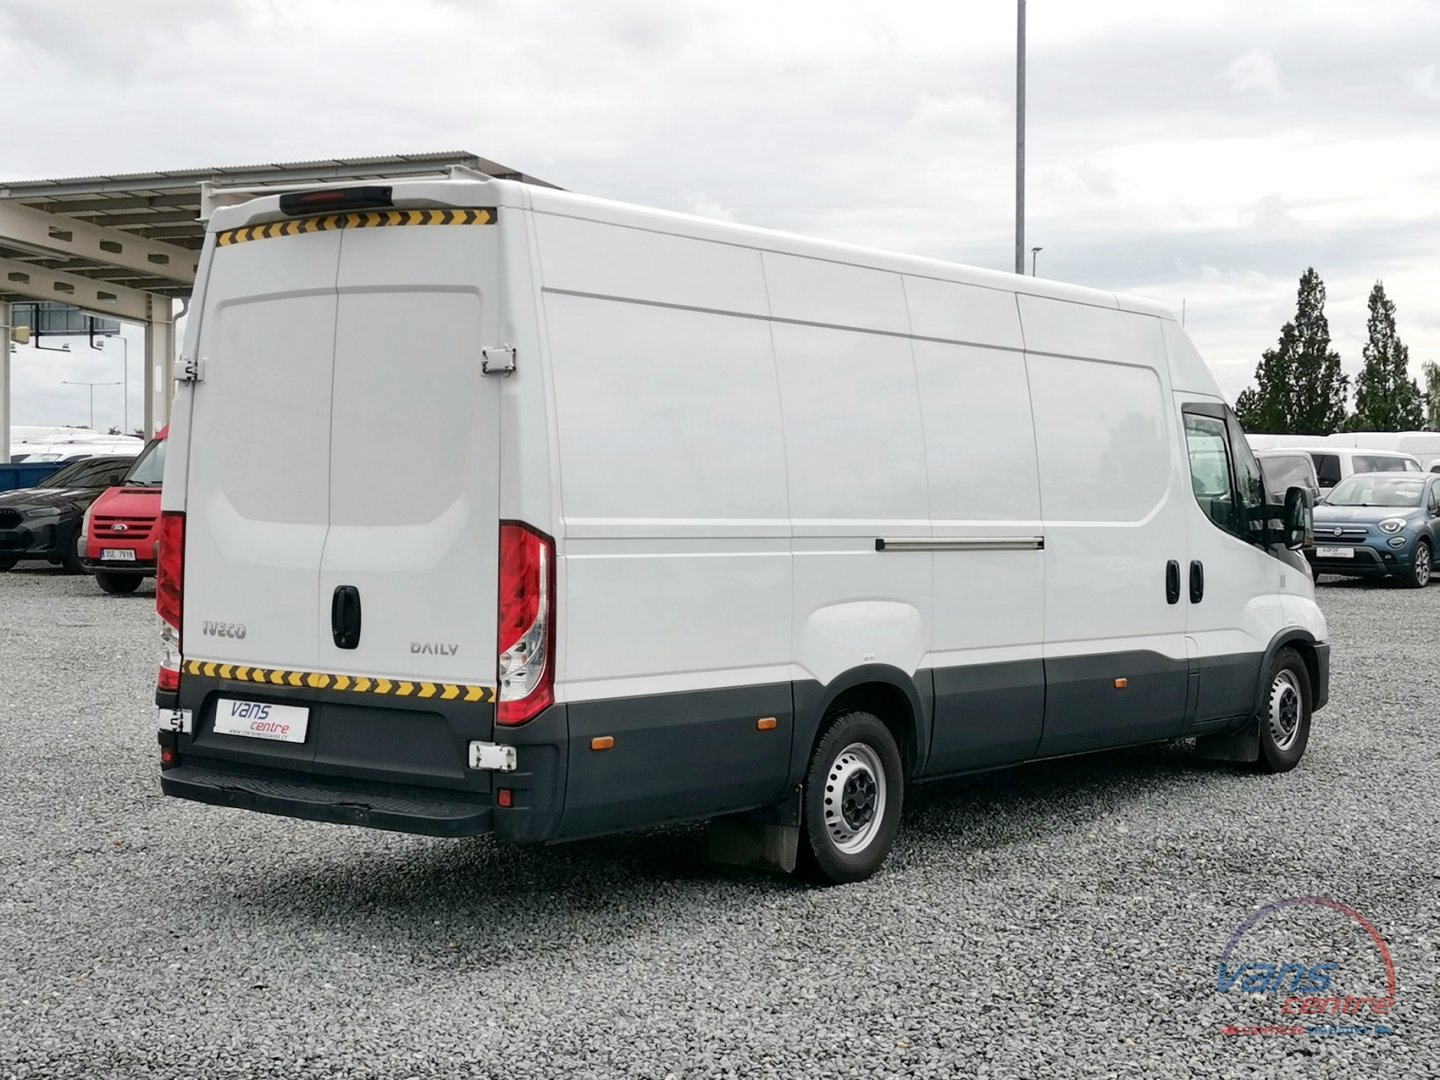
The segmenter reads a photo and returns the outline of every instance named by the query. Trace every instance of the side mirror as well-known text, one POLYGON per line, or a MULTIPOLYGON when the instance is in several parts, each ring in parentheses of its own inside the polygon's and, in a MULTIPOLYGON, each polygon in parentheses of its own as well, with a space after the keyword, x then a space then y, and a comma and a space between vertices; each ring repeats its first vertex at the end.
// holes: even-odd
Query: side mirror
POLYGON ((1304 488, 1293 486, 1287 489, 1284 502, 1283 525, 1283 537, 1285 547, 1290 550, 1299 550, 1307 544, 1313 542, 1313 517, 1310 495, 1304 488))

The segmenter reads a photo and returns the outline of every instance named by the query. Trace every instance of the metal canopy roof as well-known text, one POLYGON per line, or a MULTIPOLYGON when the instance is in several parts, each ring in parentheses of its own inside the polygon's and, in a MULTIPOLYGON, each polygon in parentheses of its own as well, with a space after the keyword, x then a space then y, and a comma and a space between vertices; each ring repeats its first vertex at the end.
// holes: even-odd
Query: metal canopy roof
POLYGON ((207 188, 280 188, 306 184, 442 174, 452 166, 549 187, 555 186, 469 152, 442 152, 233 167, 215 167, 65 179, 0 182, 0 301, 58 300, 95 312, 124 318, 143 319, 143 295, 177 298, 189 296, 206 225, 200 218, 203 194, 207 188))

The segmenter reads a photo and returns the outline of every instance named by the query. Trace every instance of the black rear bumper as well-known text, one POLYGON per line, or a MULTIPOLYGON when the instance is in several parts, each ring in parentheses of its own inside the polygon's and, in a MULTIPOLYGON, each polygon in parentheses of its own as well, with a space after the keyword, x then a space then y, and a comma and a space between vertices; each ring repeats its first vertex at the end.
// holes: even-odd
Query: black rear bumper
POLYGON ((487 795, 483 804, 433 789, 423 794, 382 790, 378 785, 349 784, 337 779, 306 776, 289 779, 274 775, 266 776, 181 765, 162 771, 161 782, 164 794, 207 803, 311 820, 444 837, 468 836, 491 833, 493 812, 487 795))

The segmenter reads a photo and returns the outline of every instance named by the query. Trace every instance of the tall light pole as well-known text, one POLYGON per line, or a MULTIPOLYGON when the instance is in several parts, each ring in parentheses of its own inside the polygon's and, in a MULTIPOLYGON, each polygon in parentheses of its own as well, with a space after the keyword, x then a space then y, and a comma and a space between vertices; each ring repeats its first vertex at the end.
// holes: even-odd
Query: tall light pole
POLYGON ((1025 127, 1026 34, 1026 0, 1017 0, 1016 166, 1015 274, 1024 274, 1024 267, 1025 127))
POLYGON ((131 433, 128 422, 128 340, 122 334, 118 336, 122 345, 124 364, 123 398, 122 413, 123 417, 122 426, 122 434, 129 436, 131 433))
POLYGON ((83 385, 89 387, 90 401, 90 418, 89 429, 94 432, 94 399, 93 395, 95 386, 108 386, 123 385, 119 382, 93 382, 62 380, 62 383, 66 385, 83 385))
POLYGON ((1030 249, 1032 258, 1031 263, 1031 277, 1036 276, 1036 259, 1039 252, 1044 250, 1043 246, 1035 246, 1030 249))

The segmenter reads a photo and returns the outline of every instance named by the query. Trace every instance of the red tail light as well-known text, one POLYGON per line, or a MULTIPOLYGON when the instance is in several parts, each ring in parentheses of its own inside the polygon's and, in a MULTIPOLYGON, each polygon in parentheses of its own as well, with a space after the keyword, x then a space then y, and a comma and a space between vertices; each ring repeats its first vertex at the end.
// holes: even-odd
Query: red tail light
POLYGON ((161 515, 157 543, 157 570, 156 607, 161 623, 163 653, 158 679, 158 688, 163 691, 179 690, 182 654, 183 573, 184 561, 185 519, 183 513, 167 512, 161 515))
POLYGON ((526 524, 502 522, 500 529, 498 620, 498 694, 496 724, 515 725, 529 721, 553 702, 555 624, 555 553, 553 541, 526 524))

